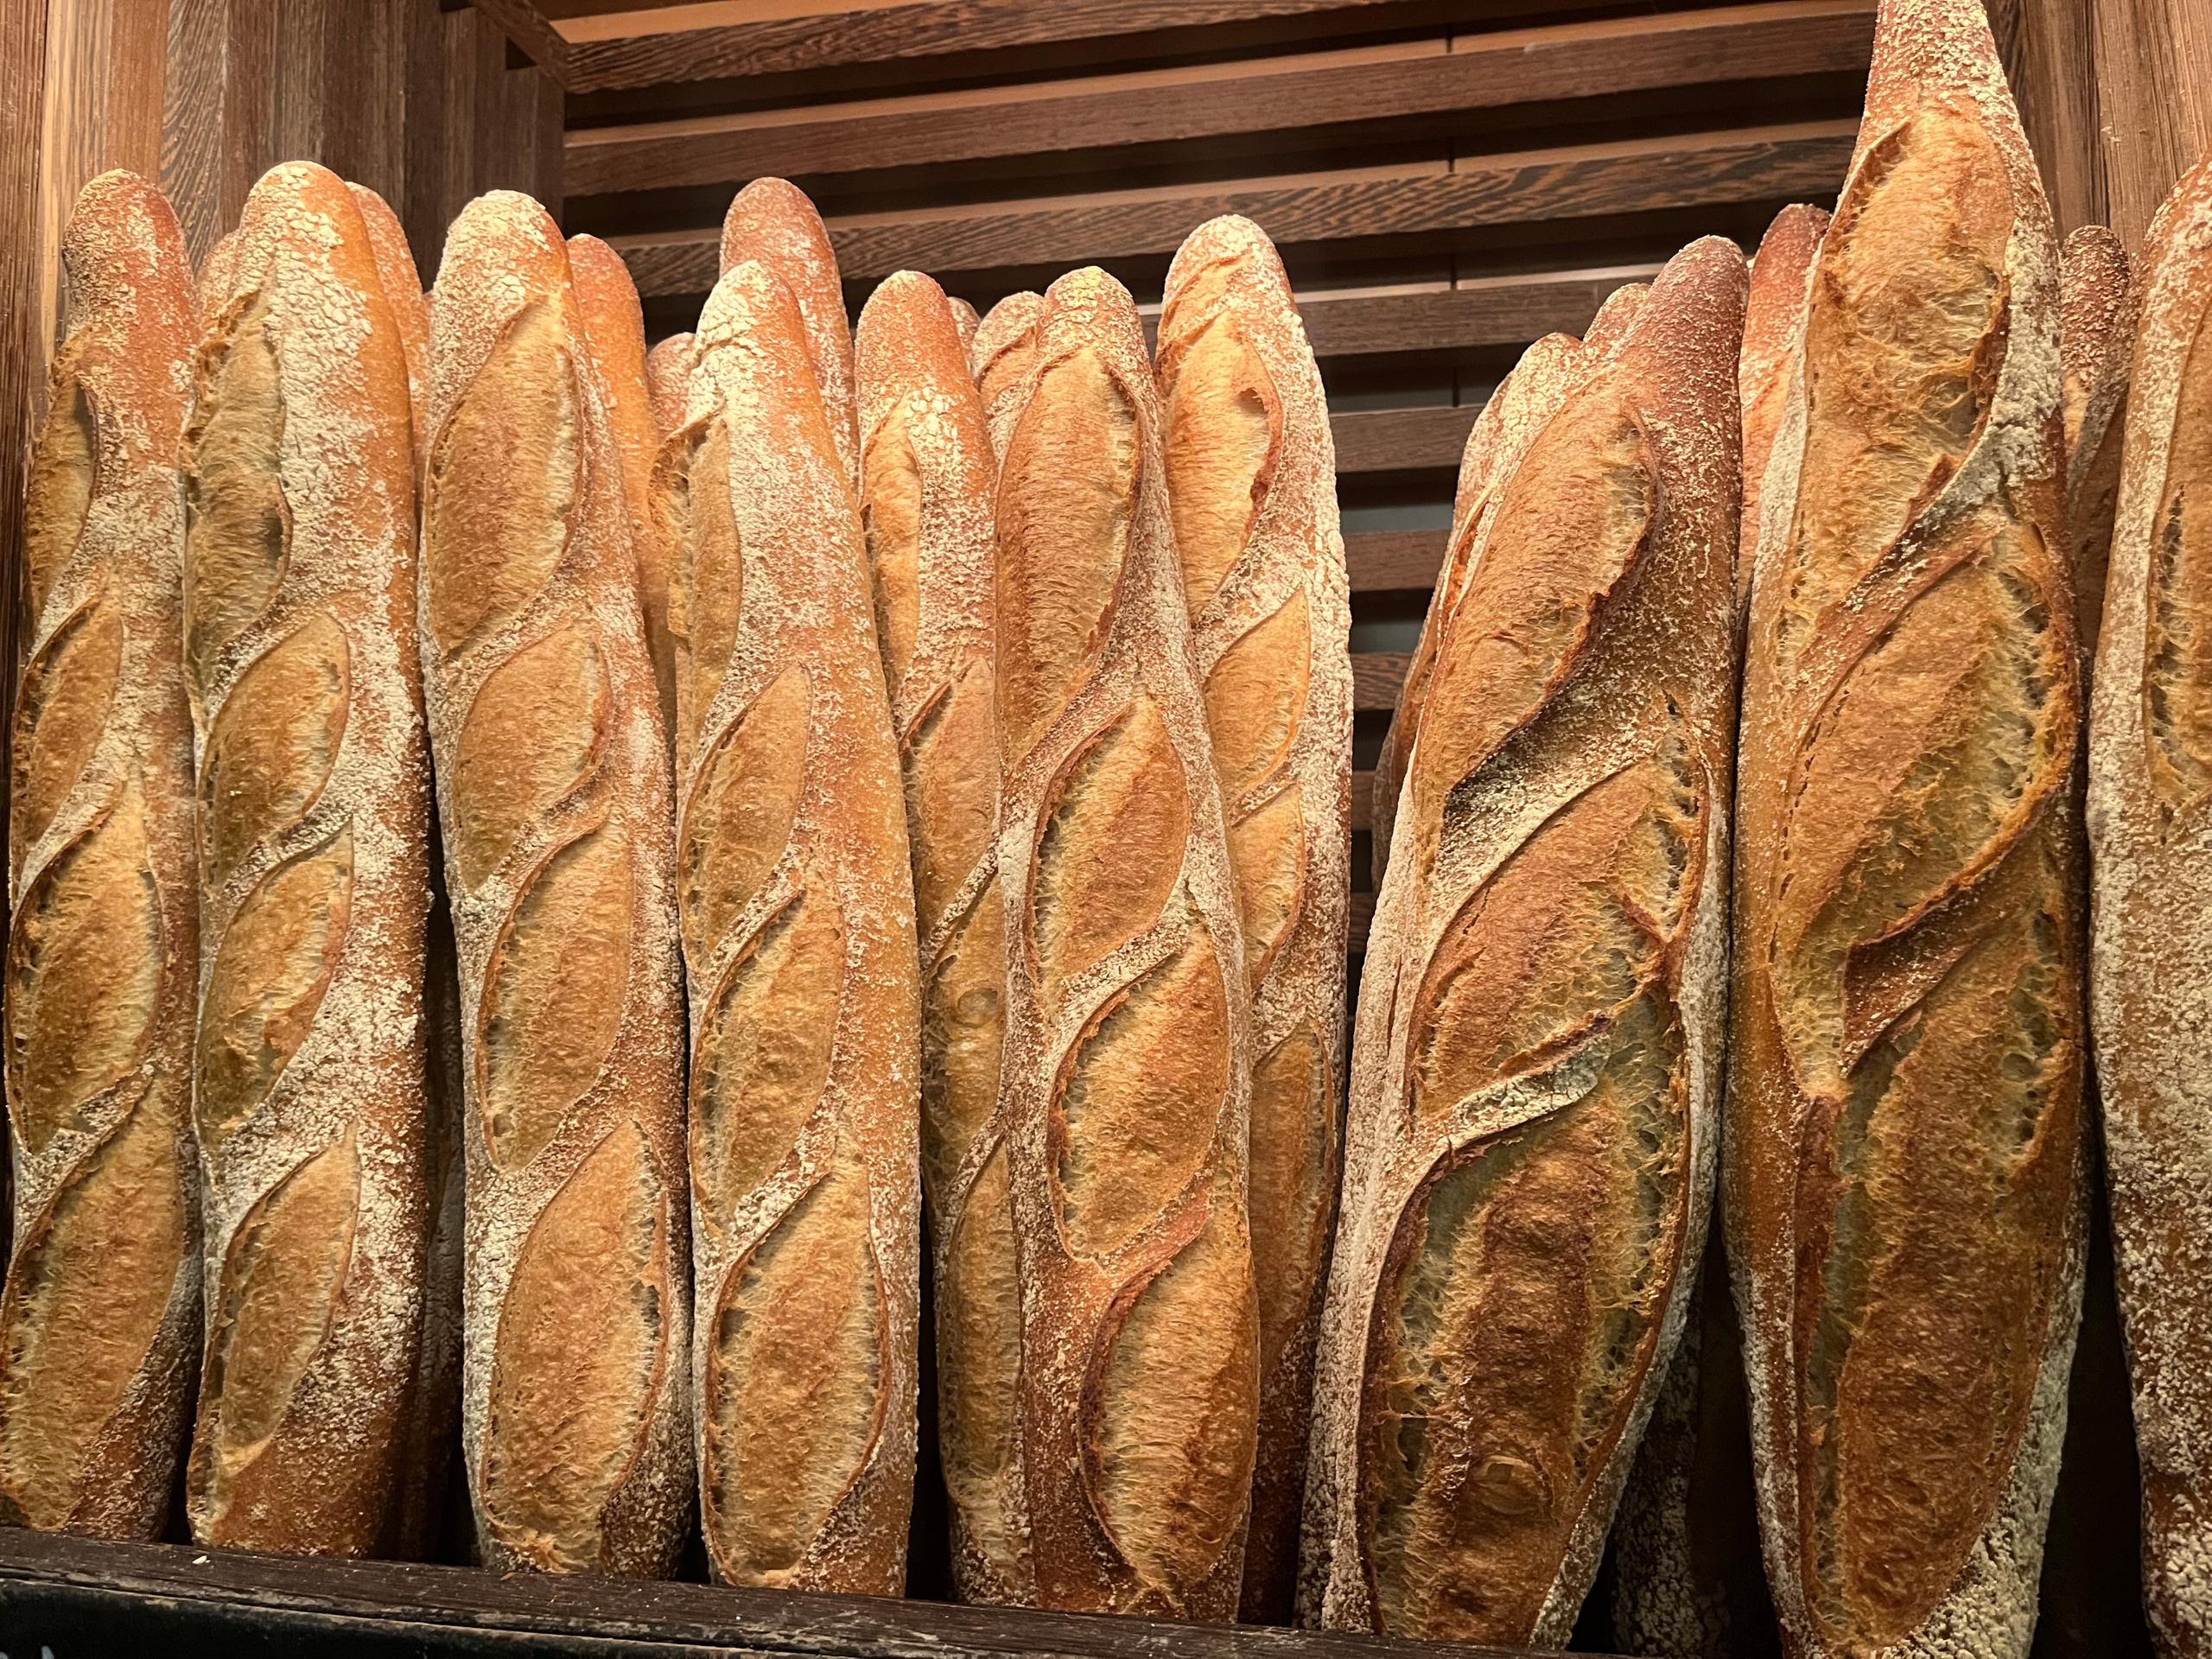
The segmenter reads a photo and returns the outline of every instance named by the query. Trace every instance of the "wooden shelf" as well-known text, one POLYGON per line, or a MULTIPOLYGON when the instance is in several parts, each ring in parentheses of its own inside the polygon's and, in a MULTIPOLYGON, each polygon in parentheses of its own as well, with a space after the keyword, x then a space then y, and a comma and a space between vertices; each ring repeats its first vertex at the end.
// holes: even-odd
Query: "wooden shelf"
POLYGON ((1499 1650, 1277 1629, 1177 1625, 1146 1620, 671 1583, 499 1574, 447 1566, 288 1559, 177 1545, 109 1542, 0 1527, 0 1649, 35 1655, 43 1645, 60 1659, 123 1654, 132 1643, 168 1659, 312 1652, 319 1659, 527 1654, 577 1659, 656 1659, 712 1651, 879 1659, 998 1659, 1014 1655, 1092 1659, 1426 1659, 1430 1656, 1506 1659, 1499 1650))

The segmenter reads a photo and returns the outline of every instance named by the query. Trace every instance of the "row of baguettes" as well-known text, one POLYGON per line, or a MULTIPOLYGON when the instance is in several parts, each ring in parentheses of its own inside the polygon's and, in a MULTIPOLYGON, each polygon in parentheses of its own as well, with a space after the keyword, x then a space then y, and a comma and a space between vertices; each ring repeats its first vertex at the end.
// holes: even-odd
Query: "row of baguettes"
POLYGON ((912 1503, 922 1186, 931 1193, 946 1459, 964 1592, 1214 1617, 1288 1605, 1343 1057, 1351 691, 1332 462, 1319 382, 1273 248, 1241 220, 1206 226, 1177 262, 1157 378, 1126 292, 1079 272, 1032 304, 1014 385, 996 385, 1004 489, 962 316, 925 276, 887 283, 850 340, 821 222, 788 186, 755 186, 731 210, 723 277, 696 332, 650 354, 618 259, 513 194, 483 198, 454 224, 430 307, 388 210, 321 168, 275 168, 194 285, 166 205, 124 174, 87 188, 67 239, 71 319, 32 475, 27 579, 35 640, 19 706, 9 1057, 18 1219, 0 1350, 0 1501, 10 1520, 123 1535, 158 1531, 198 1372, 187 1509, 203 1542, 357 1554, 424 1547, 456 1418, 480 1554, 493 1565, 657 1574, 674 1567, 696 1492, 714 1570, 728 1580, 897 1592, 912 1503))

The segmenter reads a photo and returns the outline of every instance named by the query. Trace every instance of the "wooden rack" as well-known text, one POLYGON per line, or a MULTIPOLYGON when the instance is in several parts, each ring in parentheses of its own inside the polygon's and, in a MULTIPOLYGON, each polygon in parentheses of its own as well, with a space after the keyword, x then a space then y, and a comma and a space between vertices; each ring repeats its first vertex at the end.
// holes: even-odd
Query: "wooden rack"
MULTIPOLYGON (((306 156, 376 188, 398 208, 427 280, 459 207, 495 186, 530 190, 576 230, 607 235, 632 263, 655 335, 689 327, 714 276, 715 226, 734 188, 754 175, 790 176, 823 207, 855 309, 883 275, 916 266, 980 307, 1080 263, 1105 264, 1155 308, 1170 254, 1195 224, 1224 210, 1255 217, 1281 245, 1332 397, 1353 597, 1357 702, 1354 952, 1365 935, 1368 778, 1439 565, 1460 444, 1491 386, 1528 343, 1549 330, 1580 331, 1612 286, 1644 276, 1687 238, 1715 231, 1750 244, 1782 203, 1832 198, 1851 149, 1876 0, 0 0, 0 209, 18 232, 0 241, 0 576, 12 593, 25 453, 57 318, 54 250, 79 184, 110 165, 160 178, 201 257, 269 163, 306 156)), ((715 1589, 494 1577, 456 1567, 277 1561, 173 1545, 106 1545, 0 1529, 0 1651, 107 1652, 149 1637, 165 1653, 505 1653, 1064 1654, 1116 1659, 1172 1651, 1257 1659, 1414 1654, 1418 1644, 715 1589)), ((2108 218, 2131 243, 2185 161, 2212 147, 2212 16, 2199 0, 1988 0, 2063 226, 2108 218)), ((2038 1654, 2141 1652, 2134 1587, 2133 1447, 2106 1258, 2093 1272, 2038 1654)), ((942 1587, 942 1539, 916 1535, 917 1592, 942 1587)), ((0 628, 12 683, 14 606, 0 628)))

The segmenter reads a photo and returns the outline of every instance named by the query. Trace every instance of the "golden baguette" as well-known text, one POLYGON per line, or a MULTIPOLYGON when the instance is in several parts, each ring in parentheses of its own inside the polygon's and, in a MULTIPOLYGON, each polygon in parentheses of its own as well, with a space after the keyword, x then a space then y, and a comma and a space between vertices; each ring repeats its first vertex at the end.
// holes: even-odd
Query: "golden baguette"
POLYGON ((720 243, 720 269, 724 272, 746 261, 755 261, 784 283, 796 302, 804 324, 807 349, 827 421, 849 489, 858 490, 858 442, 852 336, 843 300, 838 264, 826 229, 812 202, 802 191, 781 178, 755 179, 737 194, 725 216, 720 243))
POLYGON ((356 200, 340 179, 315 165, 290 162, 265 174, 246 200, 233 283, 203 343, 185 450, 184 660, 198 723, 202 971, 194 1094, 204 1179, 208 1338, 188 1497, 199 1541, 276 1552, 361 1555, 389 1549, 418 1365, 428 1202, 424 978, 429 795, 414 619, 415 472, 404 349, 356 200))
POLYGON ((1237 1607, 1258 1408, 1256 1311, 1246 1216, 1249 1018, 1235 884, 1175 557, 1157 397, 1135 307, 1119 283, 1093 268, 1060 277, 1043 300, 1030 372, 1002 464, 997 505, 996 635, 1003 814, 999 848, 1009 969, 1001 1092, 1006 1140, 976 1179, 1010 1193, 1020 1261, 997 1339, 1020 1324, 1019 1451, 1036 1599, 1045 1606, 1227 1620, 1237 1607))
POLYGON ((970 347, 970 364, 982 402, 995 454, 1002 461, 1013 424, 1026 399, 1039 320, 1044 308, 1043 296, 1025 290, 1004 297, 982 318, 970 347))
POLYGON ((1738 382, 1743 410, 1744 500, 1738 557, 1739 603, 1748 599, 1759 537, 1759 517, 1765 473, 1789 396, 1789 375, 1796 360, 1815 260, 1830 215, 1816 207, 1796 203, 1783 209, 1768 226, 1753 260, 1738 382))
POLYGON ((976 335, 981 321, 981 316, 973 305, 963 299, 950 297, 947 302, 955 326, 964 362, 971 353, 976 335))
POLYGON ((646 355, 645 368, 649 402, 658 432, 664 441, 685 423, 695 335, 687 332, 669 336, 652 346, 646 355))
POLYGON ((196 298, 201 327, 210 325, 226 301, 230 297, 237 276, 238 232, 235 228, 221 236, 202 263, 196 281, 196 298))
POLYGON ((428 301, 412 252, 401 224, 385 198, 363 185, 348 184, 366 231, 383 292, 400 337, 409 382, 411 441, 418 469, 425 455, 424 404, 428 391, 426 362, 429 333, 428 301))
POLYGON ((2084 226, 2071 233, 2063 245, 2061 270, 2062 410, 2069 543, 2076 601, 2077 638, 2085 656, 2096 647, 2122 463, 2122 442, 2130 371, 2136 340, 2139 300, 2128 254, 2112 232, 2101 226, 2084 226))
POLYGON ((30 458, 22 557, 29 650, 14 709, 5 1071, 12 1173, 12 1230, 0 1320, 0 1522, 149 1540, 162 1534, 180 1459, 200 1340, 199 1175, 190 1138, 190 1074, 198 956, 191 728, 180 648, 183 532, 176 467, 197 310, 184 241, 167 201, 136 175, 110 171, 79 192, 62 240, 67 331, 48 374, 45 417, 30 458))
POLYGON ((662 436, 648 387, 647 356, 640 302, 626 265, 612 247, 594 236, 570 238, 568 245, 572 283, 619 461, 647 646, 653 667, 664 728, 672 733, 676 715, 674 694, 674 645, 667 624, 672 556, 652 505, 652 468, 662 436))
POLYGON ((1020 1563, 1020 1499, 1004 1432, 1014 1421, 1014 1332, 994 1325, 1007 1311, 997 1296, 1013 1282, 1015 1258, 1001 1161, 976 1205, 977 1176, 1004 1138, 996 1108, 1003 1009, 1005 910, 996 880, 999 775, 993 718, 994 454, 953 313, 935 282, 905 271, 882 283, 863 309, 855 342, 862 444, 862 504, 892 720, 904 763, 921 975, 922 1039, 921 1172, 929 1205, 935 1299, 939 1444, 950 1507, 953 1586, 963 1600, 1006 1603, 1031 1595, 1020 1563))
POLYGON ((1743 682, 1733 1025, 1724 1173, 1732 1276, 1743 1319, 1765 1555, 1782 1628, 1795 1654, 2010 1656, 2028 1650, 2078 1311, 2084 1224, 2078 688, 2060 476, 2059 257, 2050 212, 1979 0, 1884 0, 1855 157, 1817 260, 1799 359, 1765 479, 1743 682))
POLYGON ((1440 648, 1378 907, 1357 1029, 1342 1216, 1325 1312, 1302 1584, 1306 1613, 1330 1627, 1519 1646, 1562 1643, 1594 1575, 1623 1480, 1681 1330, 1709 1205, 1719 1099, 1732 712, 1733 549, 1738 512, 1736 364, 1746 277, 1733 245, 1711 238, 1686 248, 1586 352, 1596 365, 1569 391, 1500 484, 1459 602, 1460 618, 1440 648))
POLYGON ((696 1377, 703 1529, 712 1572, 723 1581, 892 1595, 901 1593, 913 1485, 918 1289, 918 1013, 913 900, 899 765, 869 607, 862 529, 810 367, 801 312, 783 283, 750 259, 723 273, 701 317, 688 425, 671 442, 663 480, 683 495, 667 516, 685 528, 680 582, 690 737, 680 819, 679 868, 692 1017, 690 1166, 697 1250, 696 1377))
POLYGON ((690 1309, 682 1122, 682 990, 676 938, 670 767, 638 602, 620 472, 558 228, 528 197, 498 191, 471 202, 449 230, 435 294, 421 610, 426 692, 460 965, 468 1106, 463 1447, 480 1550, 493 1567, 665 1576, 680 1552, 692 1489, 686 1370, 690 1309))
POLYGON ((2204 1266, 2212 1254, 2212 1117, 2202 1039, 2212 1000, 2204 943, 2212 867, 2203 830, 2212 776, 2212 665, 2201 642, 2212 588, 2205 563, 2212 489, 2212 162, 2184 175, 2153 220, 2143 255, 2142 312, 2125 416, 2125 446, 2089 725, 2088 820, 2094 875, 2089 999, 2119 1295, 2142 1471, 2143 1573, 2148 1619, 2161 1656, 2212 1651, 2212 1586, 2204 1571, 2212 1507, 2212 1406, 2203 1382, 2212 1358, 2212 1313, 2204 1266))
POLYGON ((1322 385, 1280 257, 1256 225, 1228 216, 1204 224, 1181 245, 1167 276, 1157 350, 1168 495, 1239 899, 1251 1007, 1250 1211, 1258 1313, 1260 1395, 1255 1473, 1240 1611, 1246 1622, 1288 1624, 1294 1592, 1312 1389, 1313 1342, 1338 1178, 1338 1109, 1343 1082, 1352 719, 1348 587, 1337 511, 1333 447, 1322 385))

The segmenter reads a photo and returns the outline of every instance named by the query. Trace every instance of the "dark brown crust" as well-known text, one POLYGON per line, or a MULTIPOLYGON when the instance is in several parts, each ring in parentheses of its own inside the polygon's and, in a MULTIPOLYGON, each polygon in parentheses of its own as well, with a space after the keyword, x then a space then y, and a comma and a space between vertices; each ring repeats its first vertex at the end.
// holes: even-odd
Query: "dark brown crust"
POLYGON ((2027 1650, 2078 1306, 2083 1205, 2079 825, 2073 785, 2081 721, 2061 498, 2057 241, 1981 6, 1971 0, 1885 0, 1856 157, 1816 266, 1801 359, 1767 478, 1763 546, 1751 597, 1739 775, 1734 1028, 1724 1174, 1732 1268, 1745 1329, 1763 1530, 1777 1612, 1795 1651, 2013 1656, 2027 1650))
POLYGON ((2096 649, 2120 477, 2126 405, 2139 300, 2129 256, 2113 232, 2102 226, 2084 226, 2067 236, 2061 254, 2061 343, 2068 531, 2076 601, 2077 637, 2086 658, 2096 649))
POLYGON ((1751 285, 1738 380, 1743 410, 1745 487, 1738 563, 1738 603, 1748 601, 1758 541, 1760 505, 1766 470, 1788 391, 1788 375, 1795 361, 1814 265, 1831 216, 1825 210, 1802 203, 1783 208, 1767 229, 1751 267, 1751 285))
POLYGON ((1733 245, 1710 238, 1683 251, 1592 349, 1595 357, 1503 481, 1461 603, 1481 626, 1446 626, 1371 936, 1357 1028, 1344 1206, 1325 1314, 1306 1516, 1304 1612, 1332 1627, 1539 1647, 1565 1639, 1592 1579, 1630 1460, 1680 1332, 1708 1205, 1717 1122, 1729 780, 1732 755, 1732 561, 1739 505, 1735 383, 1745 275, 1733 245))
MULTIPOLYGON (((153 995, 137 1068, 74 1103, 60 1132, 28 1137, 10 1065, 11 1224, 5 1303, 0 1303, 0 1516, 9 1523, 149 1540, 162 1534, 181 1454, 200 1338, 197 1166, 189 1128, 189 1075, 198 957, 190 715, 181 667, 182 522, 175 481, 185 401, 182 386, 198 329, 189 263, 175 216, 157 191, 134 175, 111 171, 80 191, 62 244, 67 329, 48 376, 50 405, 80 390, 96 435, 90 494, 75 542, 44 581, 46 602, 29 616, 30 664, 14 714, 10 851, 11 964, 38 918, 26 900, 95 815, 109 811, 134 777, 142 804, 146 868, 161 898, 156 963, 118 963, 110 984, 150 969, 153 995), (112 1331, 132 1312, 150 1338, 127 1373, 106 1377, 86 1352, 42 1352, 31 1309, 33 1268, 44 1264, 60 1281, 137 1241, 171 1250, 168 1281, 123 1286, 138 1302, 88 1310, 112 1331), (33 803, 22 780, 72 694, 102 701, 98 664, 74 664, 53 646, 98 609, 118 619, 119 643, 99 723, 56 738, 77 749, 73 781, 57 799, 38 801, 42 823, 25 822, 33 803), (99 1202, 89 1189, 112 1181, 105 1154, 135 1123, 148 1153, 132 1179, 153 1183, 124 1194, 129 1236, 72 1234, 57 1226, 65 1207, 99 1202), (41 1436, 59 1390, 85 1400, 105 1382, 116 1389, 111 1409, 73 1459, 41 1436), (164 1196, 180 1225, 172 1240, 154 1236, 164 1196), (55 1469, 67 1495, 36 1478, 55 1469), (16 1416, 35 1394, 42 1411, 16 1416)), ((25 1038, 16 972, 7 976, 9 1046, 25 1038)))

